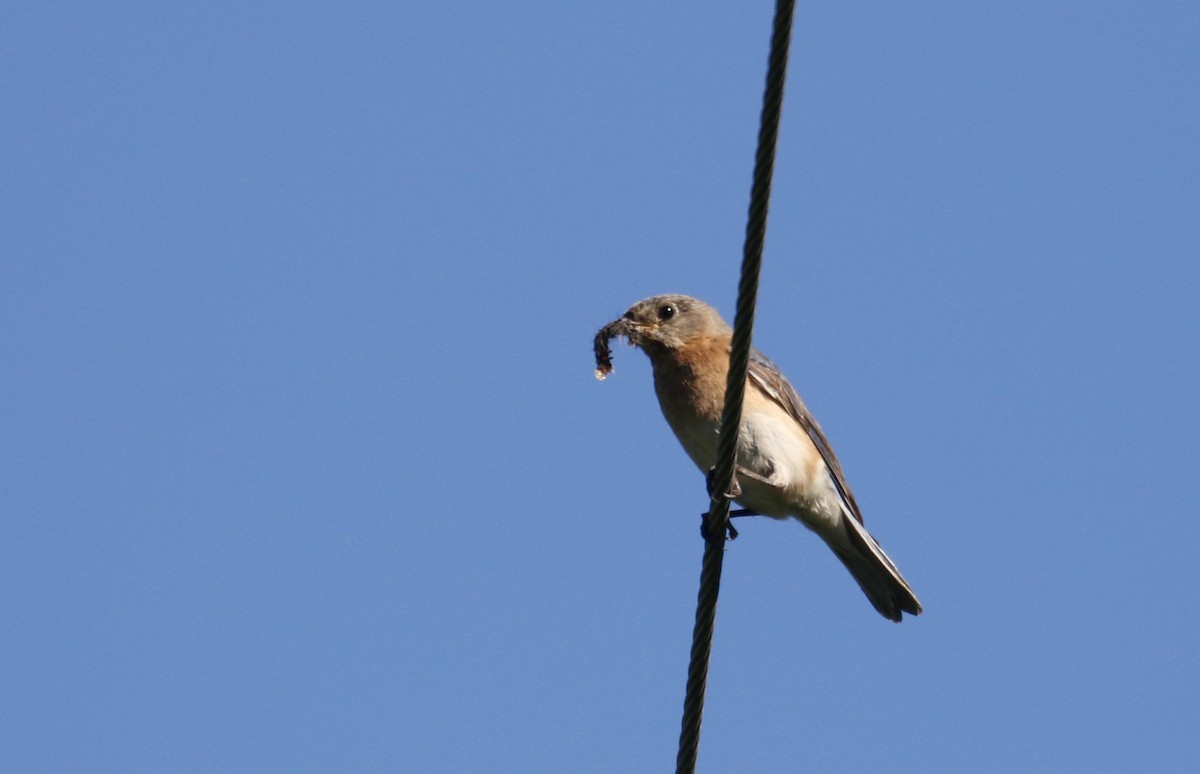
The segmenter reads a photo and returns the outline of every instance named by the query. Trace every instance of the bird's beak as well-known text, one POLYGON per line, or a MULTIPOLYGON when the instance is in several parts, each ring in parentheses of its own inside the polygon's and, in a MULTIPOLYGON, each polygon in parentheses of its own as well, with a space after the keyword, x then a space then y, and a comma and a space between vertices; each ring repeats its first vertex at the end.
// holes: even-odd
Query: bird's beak
POLYGON ((611 332, 611 337, 624 336, 631 345, 642 346, 644 335, 647 331, 648 326, 644 323, 635 319, 627 313, 625 316, 608 324, 605 329, 611 332))

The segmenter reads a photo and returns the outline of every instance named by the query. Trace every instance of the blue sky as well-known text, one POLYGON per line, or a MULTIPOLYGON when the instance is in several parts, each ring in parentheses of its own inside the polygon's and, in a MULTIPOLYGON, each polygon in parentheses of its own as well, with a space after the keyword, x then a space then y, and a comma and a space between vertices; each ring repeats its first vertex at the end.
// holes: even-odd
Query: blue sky
MULTIPOLYGON (((0 26, 0 198, 0 423, 4 452, 0 563, 0 768, 7 771, 638 772, 670 770, 674 759, 702 546, 697 530, 705 486, 659 416, 644 356, 620 346, 608 381, 592 378, 591 335, 635 300, 659 292, 689 292, 732 314, 771 11, 770 3, 16 3, 0 26)), ((919 593, 927 614, 894 626, 876 615, 832 554, 798 524, 749 522, 727 553, 699 762, 701 771, 1184 771, 1200 759, 1197 654, 1200 341, 1200 8, 1188 2, 805 3, 798 9, 755 340, 792 378, 837 449, 870 527, 919 593)))

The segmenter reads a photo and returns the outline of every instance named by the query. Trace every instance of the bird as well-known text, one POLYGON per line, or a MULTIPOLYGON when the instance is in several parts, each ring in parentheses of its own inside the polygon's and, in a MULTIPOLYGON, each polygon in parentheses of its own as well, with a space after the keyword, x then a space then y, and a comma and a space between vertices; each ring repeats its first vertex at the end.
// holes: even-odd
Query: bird
MULTIPOLYGON (((863 525, 863 519, 842 468, 823 431, 780 369, 758 350, 752 348, 738 439, 737 465, 731 498, 751 515, 762 515, 778 520, 795 519, 817 534, 841 561, 879 614, 898 623, 904 614, 918 615, 923 611, 917 597, 890 558, 863 525)), ((618 319, 603 327, 596 336, 597 376, 602 378, 611 368, 607 347, 608 338, 623 337, 647 355, 652 365, 654 388, 664 417, 688 456, 710 478, 716 459, 733 330, 713 307, 693 297, 666 293, 638 301, 618 319)))

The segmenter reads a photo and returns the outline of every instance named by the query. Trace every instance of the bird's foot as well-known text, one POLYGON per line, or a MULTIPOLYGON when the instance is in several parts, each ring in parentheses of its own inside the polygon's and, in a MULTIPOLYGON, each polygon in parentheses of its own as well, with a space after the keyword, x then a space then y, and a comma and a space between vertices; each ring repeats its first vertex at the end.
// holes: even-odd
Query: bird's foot
MULTIPOLYGON (((716 538, 711 533, 708 527, 708 522, 709 514, 705 513, 701 515, 700 533, 703 539, 707 542, 714 542, 716 538)), ((727 540, 731 541, 737 539, 739 535, 738 531, 731 523, 727 522, 726 527, 727 540)), ((736 515, 732 511, 730 517, 736 515)), ((747 514, 737 514, 741 516, 747 514)))
MULTIPOLYGON (((731 491, 723 495, 728 499, 733 500, 741 495, 741 487, 737 480, 736 471, 734 476, 731 480, 730 487, 731 491)), ((715 466, 709 469, 706 475, 706 489, 711 499, 715 486, 714 478, 716 469, 715 466)))
MULTIPOLYGON (((735 509, 730 511, 729 515, 729 519, 742 517, 759 516, 760 514, 750 509, 735 509)), ((701 515, 701 524, 700 531, 702 536, 706 542, 711 542, 711 534, 708 528, 708 514, 705 513, 701 515)), ((731 522, 727 522, 727 539, 731 541, 737 539, 739 535, 738 530, 733 526, 731 522)))

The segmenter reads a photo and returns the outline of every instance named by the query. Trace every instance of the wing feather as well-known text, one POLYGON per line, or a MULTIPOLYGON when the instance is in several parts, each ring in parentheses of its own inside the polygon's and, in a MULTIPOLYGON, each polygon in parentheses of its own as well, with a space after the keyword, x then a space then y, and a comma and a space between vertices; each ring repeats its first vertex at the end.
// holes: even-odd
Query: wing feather
POLYGON ((817 449, 831 474, 832 480, 850 514, 861 524, 863 519, 840 464, 821 428, 781 371, 764 355, 756 349, 752 349, 749 364, 748 374, 750 381, 768 397, 782 408, 801 425, 817 449))

